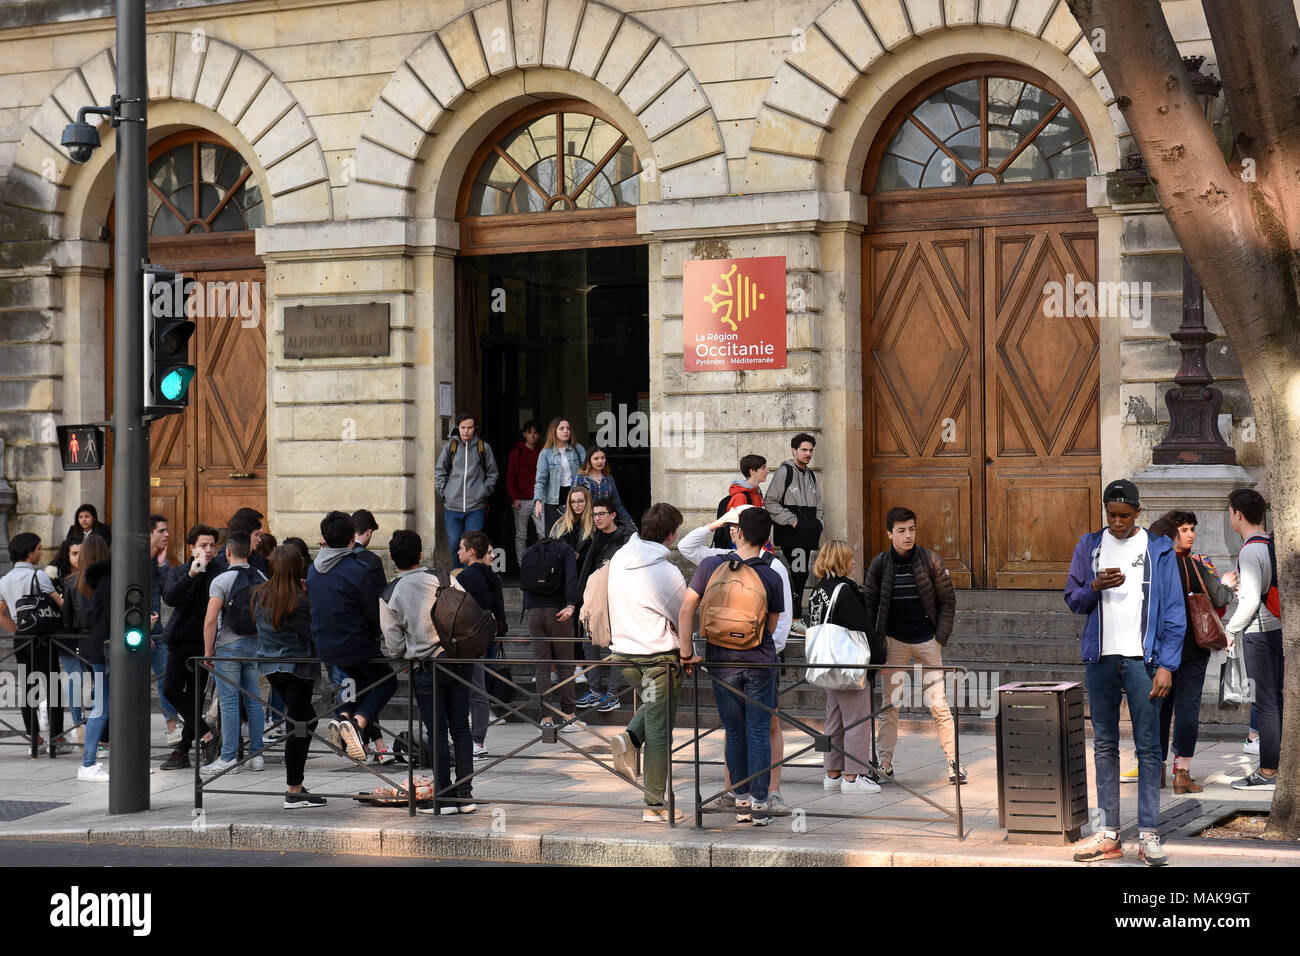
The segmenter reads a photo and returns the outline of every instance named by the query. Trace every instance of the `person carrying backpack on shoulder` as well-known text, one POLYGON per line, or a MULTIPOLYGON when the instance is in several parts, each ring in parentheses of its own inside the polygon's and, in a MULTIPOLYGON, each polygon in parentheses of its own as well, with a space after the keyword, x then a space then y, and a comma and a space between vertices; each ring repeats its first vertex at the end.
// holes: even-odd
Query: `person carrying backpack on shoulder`
MULTIPOLYGON (((720 519, 736 508, 747 505, 764 509, 765 505, 761 484, 768 480, 769 474, 766 460, 763 456, 752 454, 740 458, 739 466, 744 480, 731 483, 727 495, 719 501, 715 518, 720 519)), ((712 539, 712 547, 730 551, 731 545, 730 532, 725 525, 717 528, 712 539)))
POLYGON ((389 540, 389 553, 399 573, 384 591, 380 603, 380 619, 387 656, 417 661, 413 674, 415 697, 427 738, 428 753, 435 754, 436 784, 439 794, 437 812, 431 802, 417 808, 423 813, 470 813, 477 809, 472 798, 473 755, 469 716, 471 665, 450 663, 435 627, 436 606, 446 588, 465 594, 457 581, 448 578, 444 585, 438 575, 420 566, 423 542, 417 532, 398 529, 389 540), (451 764, 454 750, 457 789, 452 793, 451 764), (438 656, 441 667, 420 666, 438 656), (435 714, 433 695, 435 682, 437 687, 438 708, 435 714))
MULTIPOLYGON (((525 552, 520 571, 520 587, 535 659, 539 662, 537 666, 536 687, 542 701, 542 726, 552 726, 554 706, 546 699, 553 685, 551 678, 552 661, 572 661, 575 657, 573 618, 578 604, 576 552, 564 542, 544 537, 525 552)), ((566 679, 573 673, 574 664, 557 666, 562 684, 560 691, 560 707, 564 721, 570 722, 576 719, 574 681, 566 679)))
POLYGON ((1225 626, 1229 650, 1235 654, 1245 653, 1246 673, 1254 683, 1259 735, 1259 766, 1248 775, 1232 782, 1232 788, 1275 792, 1281 745, 1284 661, 1276 553, 1273 538, 1264 528, 1268 504, 1258 492, 1248 489, 1237 489, 1228 497, 1232 529, 1243 537, 1243 544, 1238 554, 1237 571, 1224 576, 1225 585, 1237 587, 1238 605, 1225 626))
POLYGON ((460 538, 466 530, 482 530, 488 503, 497 483, 499 472, 491 447, 477 436, 475 416, 461 412, 457 418, 458 435, 445 444, 435 466, 435 491, 443 499, 448 543, 454 569, 462 566, 457 555, 460 538))
POLYGON ((203 775, 213 775, 226 770, 263 770, 263 712, 259 684, 257 624, 252 609, 252 589, 267 580, 263 574, 249 565, 250 535, 242 530, 231 533, 225 545, 230 568, 212 578, 204 624, 204 655, 210 657, 220 652, 221 656, 214 663, 221 718, 221 753, 218 759, 202 769, 203 775), (240 735, 240 690, 245 691, 243 704, 248 716, 250 758, 240 768, 236 760, 240 735), (227 657, 247 660, 221 659, 227 657))
POLYGON ((707 644, 706 656, 719 714, 725 729, 725 754, 730 780, 740 781, 757 774, 752 781, 735 785, 736 822, 765 826, 771 822, 767 801, 771 772, 770 719, 776 704, 776 667, 745 667, 746 664, 777 664, 777 655, 773 637, 784 603, 784 587, 781 577, 763 561, 762 549, 771 531, 772 519, 766 511, 751 507, 742 511, 732 533, 735 550, 727 555, 709 557, 701 562, 685 591, 678 622, 679 633, 691 634, 697 607, 700 613, 699 635, 707 644))
MULTIPOLYGON (((589 583, 593 577, 635 533, 635 525, 618 523, 614 504, 610 499, 596 498, 591 510, 595 529, 590 545, 580 565, 578 587, 579 603, 578 612, 579 620, 586 626, 587 619, 583 612, 589 583)), ((626 686, 619 669, 611 666, 599 666, 587 670, 591 675, 588 693, 575 702, 578 708, 596 708, 598 712, 611 712, 619 709, 620 704, 617 696, 626 686)), ((596 652, 595 659, 603 660, 609 657, 608 634, 601 635, 602 645, 596 645, 597 636, 588 632, 586 636, 596 652)), ((608 597, 606 583, 604 598, 606 624, 608 597)), ((602 580, 607 581, 607 574, 602 580)))
POLYGON ((774 521, 773 541, 781 550, 790 571, 793 599, 793 633, 801 637, 807 631, 802 618, 802 597, 823 529, 823 502, 811 464, 816 441, 812 435, 800 432, 791 439, 792 456, 778 468, 767 488, 765 506, 774 521))

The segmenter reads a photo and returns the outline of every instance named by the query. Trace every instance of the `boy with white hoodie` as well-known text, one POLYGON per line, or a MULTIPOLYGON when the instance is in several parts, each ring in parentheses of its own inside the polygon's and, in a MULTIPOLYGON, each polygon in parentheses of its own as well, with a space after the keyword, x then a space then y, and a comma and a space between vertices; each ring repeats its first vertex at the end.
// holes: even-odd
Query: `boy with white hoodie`
MULTIPOLYGON (((685 579, 668 557, 684 518, 672 504, 656 503, 643 514, 640 535, 633 535, 609 562, 608 605, 611 633, 611 660, 616 661, 628 682, 641 690, 642 702, 627 729, 610 741, 615 769, 635 782, 638 752, 644 747, 645 822, 669 821, 667 806, 663 805, 671 737, 682 680, 680 664, 696 662, 689 633, 679 636, 676 625, 685 591, 685 579)), ((676 810, 674 821, 683 819, 683 812, 676 810)))

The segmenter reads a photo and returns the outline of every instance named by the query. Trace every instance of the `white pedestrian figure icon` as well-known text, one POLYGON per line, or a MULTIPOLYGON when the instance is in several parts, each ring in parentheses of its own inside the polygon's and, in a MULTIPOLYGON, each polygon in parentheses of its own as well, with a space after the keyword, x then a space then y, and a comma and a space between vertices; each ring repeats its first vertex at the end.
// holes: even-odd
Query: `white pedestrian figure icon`
POLYGON ((84 448, 84 462, 88 464, 96 463, 96 447, 93 433, 89 433, 86 437, 84 448))

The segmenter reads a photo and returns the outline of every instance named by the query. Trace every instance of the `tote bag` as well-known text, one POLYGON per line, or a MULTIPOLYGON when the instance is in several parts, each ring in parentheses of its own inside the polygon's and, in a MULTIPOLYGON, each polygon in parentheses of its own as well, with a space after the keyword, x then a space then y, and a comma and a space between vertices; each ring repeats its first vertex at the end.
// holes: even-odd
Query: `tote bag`
POLYGON ((808 683, 829 690, 864 690, 867 684, 868 671, 866 667, 871 661, 870 647, 865 632, 850 630, 840 625, 830 623, 838 596, 844 584, 836 585, 826 615, 826 622, 808 629, 805 638, 805 658, 814 664, 827 666, 808 666, 805 677, 808 683))

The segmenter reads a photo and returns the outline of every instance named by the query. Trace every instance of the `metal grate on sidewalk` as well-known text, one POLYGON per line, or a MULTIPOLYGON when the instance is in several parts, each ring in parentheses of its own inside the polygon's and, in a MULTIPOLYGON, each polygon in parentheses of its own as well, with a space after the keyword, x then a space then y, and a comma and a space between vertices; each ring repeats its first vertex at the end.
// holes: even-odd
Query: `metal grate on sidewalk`
POLYGON ((9 822, 56 808, 69 805, 63 802, 45 802, 6 800, 0 800, 0 822, 9 822))

